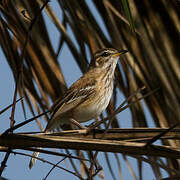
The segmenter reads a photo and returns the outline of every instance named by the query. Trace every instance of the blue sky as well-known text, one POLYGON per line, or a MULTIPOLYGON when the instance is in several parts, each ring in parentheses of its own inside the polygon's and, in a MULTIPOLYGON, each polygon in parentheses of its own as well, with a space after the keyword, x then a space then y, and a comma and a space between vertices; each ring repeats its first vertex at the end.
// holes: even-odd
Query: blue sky
MULTIPOLYGON (((41 162, 37 162, 34 168, 31 170, 28 169, 29 158, 17 155, 11 155, 8 160, 7 167, 2 176, 11 180, 15 180, 24 179, 28 180, 33 179, 43 179, 47 173, 51 166, 41 162)), ((0 108, 2 109, 6 106, 12 103, 13 99, 13 95, 15 86, 13 76, 0 47, 0 80, 1 84, 0 93, 0 108)), ((77 65, 74 61, 70 51, 65 44, 58 59, 63 70, 63 71, 68 87, 82 75, 77 65)), ((58 33, 54 26, 46 15, 44 14, 51 40, 55 49, 57 49, 58 39, 58 33)), ((129 110, 125 110, 117 116, 120 121, 121 127, 126 128, 131 127, 131 121, 132 123, 131 115, 129 110)), ((55 169, 51 174, 47 180, 62 179, 78 179, 73 176, 59 169, 55 169)), ((9 110, 0 116, 1 125, 0 128, 0 134, 9 127, 9 119, 11 111, 9 110)), ((127 165, 124 161, 121 155, 118 156, 120 160, 122 169, 122 173, 126 180, 133 179, 132 175, 129 172, 127 165)), ((18 103, 16 108, 15 119, 17 123, 19 123, 25 120, 23 115, 22 108, 20 103, 18 103)), ((18 128, 18 132, 33 131, 37 131, 39 130, 35 122, 33 122, 19 129, 18 128)), ((103 153, 99 153, 98 159, 103 162, 103 167, 105 171, 105 175, 106 179, 112 179, 105 162, 103 153)), ((150 167, 150 166, 144 163, 144 167, 145 169, 144 174, 147 180, 153 180, 154 176, 150 167)), ((49 5, 54 9, 58 17, 61 19, 61 13, 57 7, 56 1, 52 0, 49 5)), ((118 172, 116 161, 113 154, 109 153, 110 157, 110 161, 115 163, 112 163, 114 172, 118 172)), ((88 1, 89 5, 99 21, 101 27, 104 25, 101 20, 91 2, 92 1, 88 1)), ((40 156, 44 158, 52 161, 55 163, 59 161, 59 157, 44 155, 40 156)), ((133 164, 133 170, 137 173, 137 164, 135 159, 128 156, 128 160, 133 164)), ((70 169, 72 169, 70 165, 69 160, 65 160, 64 162, 60 164, 63 167, 70 169)), ((146 107, 145 109, 146 113, 149 120, 148 122, 151 127, 154 127, 154 125, 146 107)), ((118 105, 125 99, 120 92, 118 92, 118 100, 117 105, 118 105)), ((29 113, 28 108, 26 105, 27 118, 31 118, 32 116, 30 112, 29 113)), ((0 153, 1 162, 4 157, 5 153, 0 153)), ((73 36, 69 28, 68 27, 68 31, 71 36, 73 36)), ((45 124, 43 120, 39 120, 45 124)), ((79 163, 78 161, 75 162, 79 163)))

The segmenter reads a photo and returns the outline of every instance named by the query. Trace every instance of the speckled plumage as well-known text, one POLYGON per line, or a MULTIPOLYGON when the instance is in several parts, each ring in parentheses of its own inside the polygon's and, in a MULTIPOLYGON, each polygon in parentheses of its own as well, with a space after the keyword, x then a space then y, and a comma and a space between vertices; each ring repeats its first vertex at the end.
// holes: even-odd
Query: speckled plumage
POLYGON ((112 94, 113 88, 113 81, 115 68, 120 55, 127 51, 118 51, 114 49, 110 48, 105 48, 107 49, 102 49, 98 51, 94 54, 94 58, 91 63, 90 70, 86 73, 70 87, 62 100, 58 100, 51 108, 51 118, 46 128, 46 131, 49 131, 61 125, 70 123, 70 119, 73 119, 80 123, 85 122, 97 117, 99 115, 105 110, 109 103, 112 94))
MULTIPOLYGON (((113 90, 113 84, 114 72, 120 55, 126 53, 126 50, 118 51, 114 49, 108 48, 99 50, 95 53, 90 65, 89 71, 86 73, 78 80, 71 86, 65 95, 63 99, 58 99, 53 105, 50 110, 51 114, 51 118, 46 127, 45 132, 53 130, 61 125, 71 123, 71 118, 79 123, 88 121, 98 116, 105 110, 109 103, 113 90)), ((31 169, 34 164, 36 159, 32 158, 29 165, 31 169)), ((34 151, 33 156, 37 157, 39 153, 35 152, 34 151)))

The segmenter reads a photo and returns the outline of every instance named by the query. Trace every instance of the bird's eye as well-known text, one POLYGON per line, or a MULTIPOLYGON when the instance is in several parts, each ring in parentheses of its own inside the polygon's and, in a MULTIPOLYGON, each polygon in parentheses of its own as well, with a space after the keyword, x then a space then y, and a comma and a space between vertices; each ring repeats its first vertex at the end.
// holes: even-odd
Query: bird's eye
POLYGON ((105 57, 109 56, 109 53, 108 52, 105 52, 101 55, 105 57))

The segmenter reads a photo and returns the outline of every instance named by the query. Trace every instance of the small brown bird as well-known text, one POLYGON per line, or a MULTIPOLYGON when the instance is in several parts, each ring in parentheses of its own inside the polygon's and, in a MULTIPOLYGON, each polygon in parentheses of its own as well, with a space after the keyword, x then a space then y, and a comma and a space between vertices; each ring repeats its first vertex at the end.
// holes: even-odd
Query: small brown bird
MULTIPOLYGON (((78 80, 71 86, 65 95, 62 99, 56 101, 50 110, 51 114, 51 118, 46 127, 45 132, 48 132, 64 124, 73 123, 77 125, 80 123, 88 121, 98 116, 105 110, 108 105, 112 95, 113 90, 114 74, 115 69, 119 58, 119 56, 129 51, 123 50, 119 51, 115 49, 110 48, 106 48, 100 50, 95 53, 93 58, 88 72, 86 73, 78 80)), ((32 158, 29 167, 32 168, 36 158, 32 158)), ((37 155, 36 151, 33 155, 37 155)))

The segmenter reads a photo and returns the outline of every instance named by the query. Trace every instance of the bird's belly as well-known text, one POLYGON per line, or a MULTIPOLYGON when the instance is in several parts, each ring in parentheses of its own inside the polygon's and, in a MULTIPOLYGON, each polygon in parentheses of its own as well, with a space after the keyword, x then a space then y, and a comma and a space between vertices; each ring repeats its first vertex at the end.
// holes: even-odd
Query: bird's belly
POLYGON ((97 117, 97 116, 101 114, 101 113, 104 109, 103 110, 99 109, 93 105, 90 105, 90 106, 79 108, 77 109, 77 113, 75 113, 74 117, 77 121, 81 123, 81 122, 85 122, 97 117))
POLYGON ((102 98, 96 98, 91 99, 91 100, 87 105, 86 101, 85 103, 80 105, 76 110, 74 117, 77 121, 81 123, 81 122, 85 122, 97 117, 98 116, 105 110, 108 105, 112 94, 112 90, 110 89, 105 93, 103 93, 100 97, 102 98))

